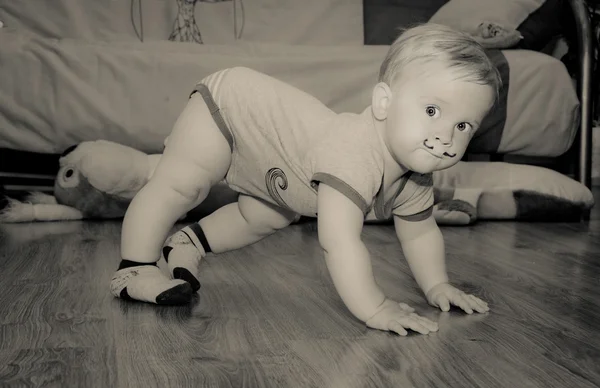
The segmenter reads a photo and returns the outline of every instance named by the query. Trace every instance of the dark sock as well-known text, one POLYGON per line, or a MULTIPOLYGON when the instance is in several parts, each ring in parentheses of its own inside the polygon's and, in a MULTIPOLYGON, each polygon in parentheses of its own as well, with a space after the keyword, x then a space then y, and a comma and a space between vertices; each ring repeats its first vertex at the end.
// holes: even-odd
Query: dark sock
POLYGON ((158 264, 154 263, 145 263, 137 262, 126 260, 121 260, 118 269, 119 270, 126 268, 144 265, 152 265, 156 266, 158 264))
MULTIPOLYGON (((199 241, 200 241, 205 252, 206 253, 212 252, 211 248, 203 231, 200 225, 196 222, 191 225, 189 225, 189 229, 194 233, 199 241)), ((190 235, 190 239, 193 243, 194 240, 193 240, 190 235)), ((186 233, 185 230, 184 233, 186 233)))
POLYGON ((208 252, 211 252, 211 248, 203 231, 198 223, 194 223, 181 229, 170 237, 166 242, 162 249, 162 256, 168 264, 169 269, 174 279, 182 279, 189 283, 192 287, 192 291, 195 292, 201 287, 197 277, 199 270, 200 259, 208 252), (176 259, 172 259, 176 251, 176 259))

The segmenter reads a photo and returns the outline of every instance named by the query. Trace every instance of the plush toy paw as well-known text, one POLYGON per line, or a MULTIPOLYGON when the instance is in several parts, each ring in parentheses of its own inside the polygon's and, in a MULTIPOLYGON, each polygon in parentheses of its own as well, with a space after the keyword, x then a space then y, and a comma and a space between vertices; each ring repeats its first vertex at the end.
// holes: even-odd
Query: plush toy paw
POLYGON ((5 206, 0 211, 0 223, 15 223, 41 221, 79 220, 83 218, 83 214, 78 210, 69 206, 58 204, 55 197, 39 192, 33 192, 22 201, 7 197, 5 206))
POLYGON ((434 218, 439 225, 469 225, 475 223, 477 219, 477 210, 473 205, 465 201, 457 199, 438 202, 434 207, 434 218))
POLYGON ((478 25, 477 30, 473 37, 485 48, 490 49, 507 49, 516 46, 523 38, 519 31, 511 28, 508 28, 498 23, 490 21, 484 21, 478 25))
POLYGON ((192 288, 188 282, 176 279, 171 279, 155 265, 151 264, 142 264, 138 266, 130 266, 117 270, 113 276, 110 283, 111 293, 116 297, 127 300, 134 301, 139 301, 164 305, 175 305, 186 304, 190 302, 192 298, 192 288))
POLYGON ((190 227, 185 227, 168 238, 162 250, 162 255, 168 266, 169 271, 174 279, 180 279, 188 282, 191 286, 194 292, 198 291, 201 286, 197 277, 199 273, 199 269, 201 258, 206 254, 196 235, 190 227))

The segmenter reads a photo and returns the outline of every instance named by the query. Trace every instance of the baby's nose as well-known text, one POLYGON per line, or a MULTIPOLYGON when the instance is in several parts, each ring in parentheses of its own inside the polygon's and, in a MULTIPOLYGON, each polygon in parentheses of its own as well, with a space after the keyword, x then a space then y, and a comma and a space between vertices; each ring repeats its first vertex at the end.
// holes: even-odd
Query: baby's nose
POLYGON ((451 136, 437 135, 435 136, 435 140, 445 146, 451 146, 452 144, 452 138, 451 136))
POLYGON ((432 134, 437 142, 435 143, 440 143, 445 146, 451 146, 453 138, 454 132, 454 127, 451 125, 439 123, 440 125, 437 126, 432 134))

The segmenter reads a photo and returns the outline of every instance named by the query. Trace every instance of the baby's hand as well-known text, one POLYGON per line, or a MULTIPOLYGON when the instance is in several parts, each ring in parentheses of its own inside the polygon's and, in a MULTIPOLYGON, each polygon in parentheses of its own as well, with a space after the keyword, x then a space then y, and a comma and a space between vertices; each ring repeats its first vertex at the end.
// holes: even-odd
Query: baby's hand
POLYGON ((459 307, 467 313, 471 314, 475 311, 482 313, 488 312, 489 308, 486 302, 472 295, 467 294, 447 283, 440 283, 432 288, 427 294, 427 299, 430 304, 441 309, 443 311, 449 311, 451 304, 459 307))
POLYGON ((422 334, 438 331, 438 324, 426 318, 422 317, 415 313, 413 308, 403 303, 398 303, 386 298, 384 302, 380 307, 377 313, 366 322, 366 326, 376 329, 387 331, 392 331, 402 336, 406 336, 408 334, 406 329, 411 329, 422 334))

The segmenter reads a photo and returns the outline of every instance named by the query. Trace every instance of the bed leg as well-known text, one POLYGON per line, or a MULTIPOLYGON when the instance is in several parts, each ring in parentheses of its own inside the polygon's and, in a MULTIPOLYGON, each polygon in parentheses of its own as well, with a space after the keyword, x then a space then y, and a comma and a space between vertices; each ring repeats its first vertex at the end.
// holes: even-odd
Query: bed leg
POLYGON ((592 82, 592 75, 594 56, 592 40, 593 35, 589 13, 586 4, 584 0, 569 0, 568 2, 574 17, 576 27, 579 64, 577 76, 577 91, 579 96, 581 107, 581 113, 580 130, 578 135, 579 141, 579 148, 578 161, 576 167, 576 174, 578 181, 591 189, 591 166, 592 144, 592 109, 593 105, 592 82))

